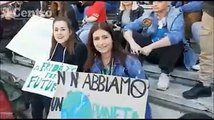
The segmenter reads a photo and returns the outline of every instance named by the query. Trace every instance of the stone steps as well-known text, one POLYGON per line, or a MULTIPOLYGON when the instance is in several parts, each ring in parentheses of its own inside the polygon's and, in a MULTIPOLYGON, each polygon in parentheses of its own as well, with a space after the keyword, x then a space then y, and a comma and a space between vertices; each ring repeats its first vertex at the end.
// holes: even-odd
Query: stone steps
MULTIPOLYGON (((191 107, 195 109, 197 109, 203 111, 207 111, 213 113, 214 113, 213 102, 213 97, 207 97, 195 99, 191 99, 189 100, 182 97, 182 93, 187 90, 191 88, 190 86, 186 86, 184 85, 171 82, 170 85, 169 89, 165 91, 156 90, 156 86, 158 81, 156 79, 150 78, 149 77, 150 85, 150 91, 149 93, 151 97, 156 97, 160 99, 178 104, 185 106, 191 107)), ((211 93, 214 95, 214 92, 211 93)))
MULTIPOLYGON (((198 72, 196 71, 188 71, 183 67, 177 67, 179 68, 175 68, 173 72, 170 74, 170 78, 173 82, 186 85, 189 86, 194 86, 198 81, 198 72)), ((145 70, 145 72, 148 77, 152 77, 153 78, 158 79, 159 75, 160 75, 161 71, 158 66, 159 65, 152 64, 145 61, 143 66, 145 70)), ((213 83, 211 86, 214 91, 214 87, 213 83)))
POLYGON ((156 90, 159 75, 161 74, 160 70, 157 65, 151 64, 147 62, 144 63, 144 68, 147 75, 149 79, 150 83, 149 93, 149 97, 151 102, 163 106, 176 110, 187 113, 190 112, 198 112, 207 114, 213 117, 214 117, 214 109, 213 100, 214 92, 212 92, 212 97, 208 97, 195 99, 190 99, 190 100, 183 98, 182 93, 187 90, 191 89, 197 82, 198 73, 194 71, 188 71, 183 68, 177 68, 172 72, 170 80, 170 86, 168 90, 164 91, 156 90))

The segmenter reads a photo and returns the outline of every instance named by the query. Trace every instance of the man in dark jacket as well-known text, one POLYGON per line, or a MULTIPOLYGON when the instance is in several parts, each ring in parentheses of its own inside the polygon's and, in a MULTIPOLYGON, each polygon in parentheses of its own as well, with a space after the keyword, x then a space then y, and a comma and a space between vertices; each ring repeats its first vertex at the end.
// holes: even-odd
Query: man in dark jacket
POLYGON ((6 11, 5 10, 2 16, 1 15, 0 35, 1 41, 0 48, 0 52, 5 54, 10 60, 12 57, 12 53, 10 50, 6 49, 6 46, 12 39, 21 29, 30 18, 32 16, 32 12, 31 13, 28 11, 34 11, 33 13, 36 13, 36 9, 38 12, 40 9, 40 2, 38 1, 29 2, 25 1, 17 1, 9 5, 9 4, 5 7, 6 11), (11 14, 14 12, 15 12, 15 14, 11 14))

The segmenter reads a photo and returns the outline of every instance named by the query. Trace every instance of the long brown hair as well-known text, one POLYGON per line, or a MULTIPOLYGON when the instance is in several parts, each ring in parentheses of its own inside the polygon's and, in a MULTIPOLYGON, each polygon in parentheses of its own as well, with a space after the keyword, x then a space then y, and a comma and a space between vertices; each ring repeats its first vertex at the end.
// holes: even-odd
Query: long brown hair
MULTIPOLYGON (((52 29, 53 27, 53 32, 54 30, 54 26, 55 22, 60 21, 64 21, 67 25, 69 29, 69 30, 71 33, 68 40, 66 41, 65 42, 63 45, 66 49, 67 47, 68 52, 69 50, 70 55, 73 54, 74 54, 74 48, 77 41, 75 35, 75 33, 68 18, 66 17, 56 17, 53 22, 52 29)), ((55 33, 52 33, 52 41, 51 41, 52 43, 49 56, 50 59, 52 55, 55 48, 57 44, 57 41, 55 39, 53 34, 55 33)))
POLYGON ((106 22, 102 22, 98 23, 94 23, 94 24, 91 29, 89 33, 88 44, 87 46, 88 50, 88 57, 85 64, 84 69, 84 71, 88 71, 90 69, 94 62, 94 60, 96 57, 100 57, 101 55, 102 54, 98 51, 96 49, 93 43, 93 33, 99 29, 101 29, 107 31, 111 36, 113 42, 112 55, 113 58, 117 57, 116 59, 120 58, 119 59, 121 64, 124 64, 125 60, 127 54, 125 52, 122 48, 119 42, 115 38, 115 34, 113 30, 113 25, 109 24, 106 22))
POLYGON ((51 1, 50 8, 52 14, 52 18, 53 16, 54 18, 57 17, 67 17, 68 5, 66 4, 69 4, 65 1, 51 1), (59 6, 57 2, 59 2, 60 6, 59 6), (59 12, 58 10, 59 7, 59 12))

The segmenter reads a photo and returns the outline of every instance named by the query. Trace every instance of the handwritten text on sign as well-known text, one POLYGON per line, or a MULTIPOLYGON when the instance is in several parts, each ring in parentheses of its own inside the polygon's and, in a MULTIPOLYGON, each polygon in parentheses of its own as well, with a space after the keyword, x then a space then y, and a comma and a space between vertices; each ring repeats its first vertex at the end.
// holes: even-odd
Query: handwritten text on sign
POLYGON ((53 97, 54 93, 56 89, 57 81, 57 71, 63 71, 76 72, 77 68, 77 66, 75 65, 71 65, 63 63, 51 61, 37 61, 34 66, 22 89, 22 90, 39 94, 50 97, 53 97))
POLYGON ((52 100, 49 113, 48 118, 145 118, 145 111, 148 94, 148 80, 136 79, 126 77, 110 76, 98 74, 76 72, 78 73, 70 72, 58 72, 58 85, 56 91, 52 100))

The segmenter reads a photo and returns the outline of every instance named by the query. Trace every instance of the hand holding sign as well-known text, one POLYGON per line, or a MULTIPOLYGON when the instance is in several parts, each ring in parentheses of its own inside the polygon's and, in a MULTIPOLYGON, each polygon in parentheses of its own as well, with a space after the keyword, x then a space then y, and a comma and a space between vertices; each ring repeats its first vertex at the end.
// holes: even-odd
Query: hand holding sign
POLYGON ((65 71, 74 72, 77 70, 77 66, 75 65, 68 65, 68 64, 51 61, 36 61, 36 62, 29 76, 25 82, 24 86, 23 86, 22 90, 39 94, 50 97, 53 97, 54 94, 56 89, 57 83, 57 72, 60 71, 65 71))

